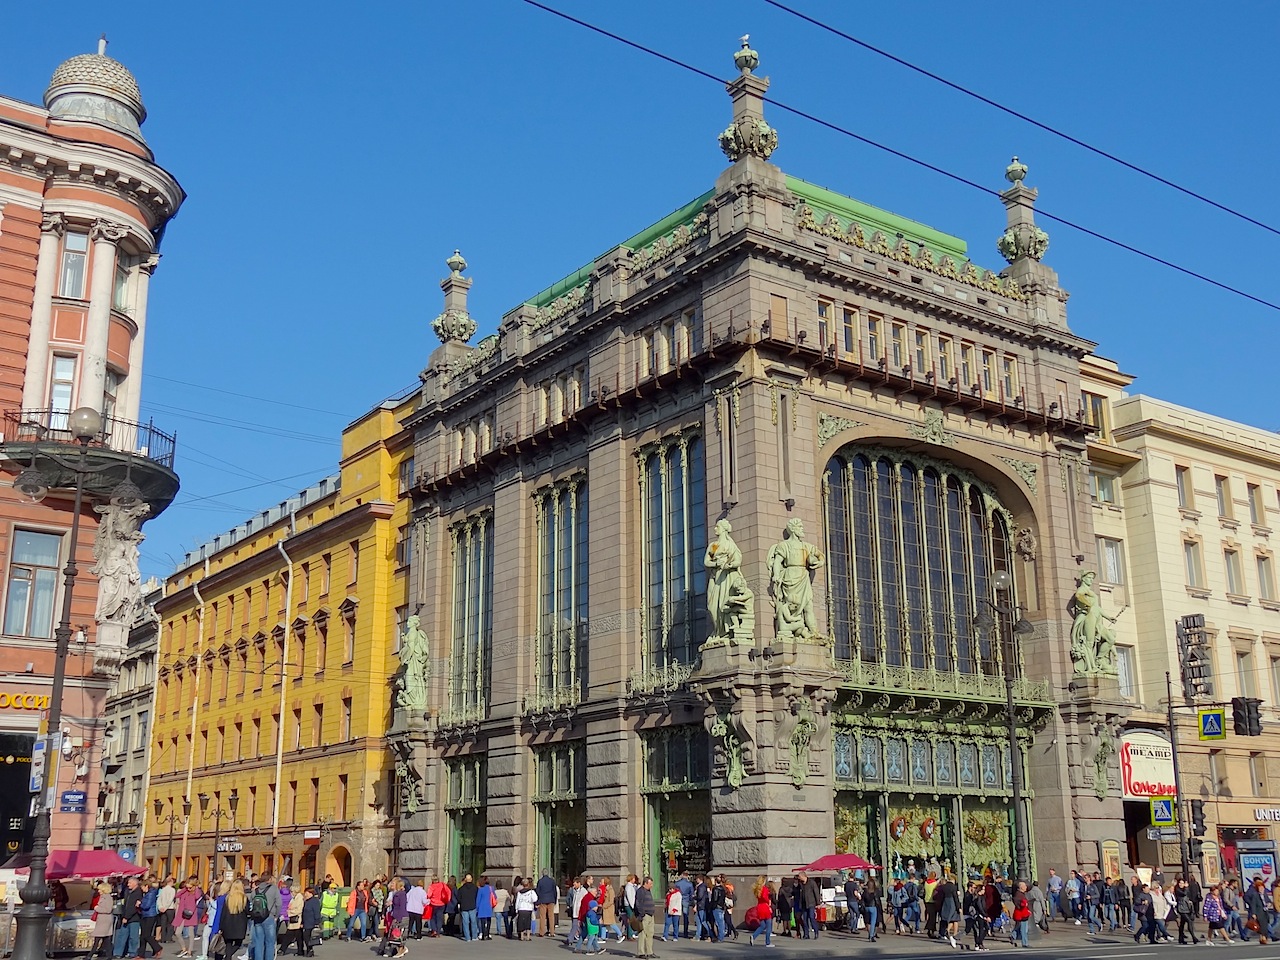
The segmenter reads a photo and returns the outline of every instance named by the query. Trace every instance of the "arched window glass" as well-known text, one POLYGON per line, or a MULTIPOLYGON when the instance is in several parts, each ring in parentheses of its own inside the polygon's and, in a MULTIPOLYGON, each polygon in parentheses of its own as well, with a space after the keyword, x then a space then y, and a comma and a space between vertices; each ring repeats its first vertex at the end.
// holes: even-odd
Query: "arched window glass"
POLYGON ((837 657, 898 668, 996 676, 1002 673, 999 644, 973 627, 978 603, 991 596, 993 572, 1010 567, 1011 553, 1007 512, 987 485, 959 467, 907 452, 849 447, 828 462, 824 485, 828 560, 828 614, 837 657))

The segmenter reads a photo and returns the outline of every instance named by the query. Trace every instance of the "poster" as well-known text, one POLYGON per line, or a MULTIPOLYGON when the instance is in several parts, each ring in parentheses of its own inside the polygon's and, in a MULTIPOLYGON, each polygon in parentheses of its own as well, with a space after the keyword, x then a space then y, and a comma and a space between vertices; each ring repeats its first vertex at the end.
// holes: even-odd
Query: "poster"
POLYGON ((1125 733, 1121 739, 1119 758, 1123 800, 1147 800, 1158 797, 1176 797, 1171 743, 1166 736, 1148 731, 1137 730, 1125 733))
POLYGON ((1121 846, 1118 840, 1108 840, 1101 843, 1102 851, 1101 864, 1104 877, 1115 879, 1121 877, 1123 868, 1121 857, 1121 846))
POLYGON ((1212 885, 1220 883, 1222 879, 1221 862, 1218 844, 1214 841, 1204 841, 1202 849, 1203 856, 1202 867, 1206 885, 1212 885))
POLYGON ((1243 882, 1249 882, 1260 876, 1269 887, 1276 878, 1276 863, 1274 853, 1251 853, 1239 852, 1238 856, 1239 872, 1243 882))
POLYGON ((711 867, 710 846, 710 835, 686 835, 682 837, 683 853, 678 859, 680 869, 689 871, 693 875, 709 872, 711 867))

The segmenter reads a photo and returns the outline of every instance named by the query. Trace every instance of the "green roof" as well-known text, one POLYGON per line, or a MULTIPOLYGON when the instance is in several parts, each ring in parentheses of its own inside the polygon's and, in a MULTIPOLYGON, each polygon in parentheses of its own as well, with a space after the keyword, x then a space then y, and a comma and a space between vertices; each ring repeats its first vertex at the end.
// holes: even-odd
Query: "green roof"
MULTIPOLYGON (((967 244, 963 239, 943 233, 922 223, 903 217, 862 202, 793 176, 787 175, 786 180, 788 189, 817 212, 835 214, 845 221, 854 221, 860 224, 869 235, 876 230, 882 230, 892 243, 898 233, 913 243, 924 241, 933 252, 947 254, 960 261, 967 260, 967 244)), ((823 217, 817 216, 819 223, 823 217)))
MULTIPOLYGON (((892 241, 899 234, 914 243, 924 242, 935 254, 946 254, 959 261, 967 260, 967 245, 965 241, 908 218, 902 217, 795 177, 787 175, 785 180, 789 190, 805 202, 818 214, 832 213, 846 221, 857 221, 869 235, 880 229, 892 241)), ((620 245, 632 250, 642 249, 681 226, 692 221, 714 194, 714 190, 709 190, 633 236, 620 245)), ((542 308, 587 280, 596 266, 593 260, 525 301, 532 307, 542 308)))

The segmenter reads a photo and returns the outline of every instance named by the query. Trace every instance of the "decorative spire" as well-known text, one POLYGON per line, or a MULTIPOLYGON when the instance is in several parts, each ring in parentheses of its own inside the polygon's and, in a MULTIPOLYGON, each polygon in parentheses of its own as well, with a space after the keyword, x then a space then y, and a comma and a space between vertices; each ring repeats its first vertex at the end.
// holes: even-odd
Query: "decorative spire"
POLYGON ((766 161, 778 145, 778 133, 766 123, 763 117, 763 97, 770 83, 767 79, 756 76, 753 72, 759 65, 759 55, 749 44, 749 34, 741 37, 741 47, 734 55, 734 62, 740 75, 726 86, 733 100, 733 123, 718 137, 721 149, 732 163, 747 157, 755 157, 766 161))
POLYGON ((106 54, 108 42, 106 34, 104 33, 100 35, 98 43, 97 54, 104 57, 106 54))
POLYGON ((467 310, 467 296, 472 280, 461 275, 468 265, 456 248, 454 254, 445 261, 451 274, 439 284, 445 295, 444 312, 432 321, 432 327, 442 343, 458 343, 465 344, 476 331, 478 325, 470 316, 467 310))
POLYGON ((1014 155, 1005 172, 1005 177, 1012 186, 999 195, 1007 211, 1007 230, 997 239, 997 249, 1007 262, 1012 263, 1026 259, 1040 261, 1048 248, 1050 238, 1034 222, 1034 204, 1039 192, 1022 184, 1029 168, 1014 155))

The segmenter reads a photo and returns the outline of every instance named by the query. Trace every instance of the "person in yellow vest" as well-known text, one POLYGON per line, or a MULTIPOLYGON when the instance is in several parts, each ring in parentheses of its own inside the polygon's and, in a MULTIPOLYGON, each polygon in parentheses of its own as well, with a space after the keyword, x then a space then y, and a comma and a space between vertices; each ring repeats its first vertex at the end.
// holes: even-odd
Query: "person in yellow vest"
POLYGON ((323 939, 329 939, 335 932, 335 926, 339 902, 339 893, 336 884, 326 886, 321 896, 321 935, 323 939))

